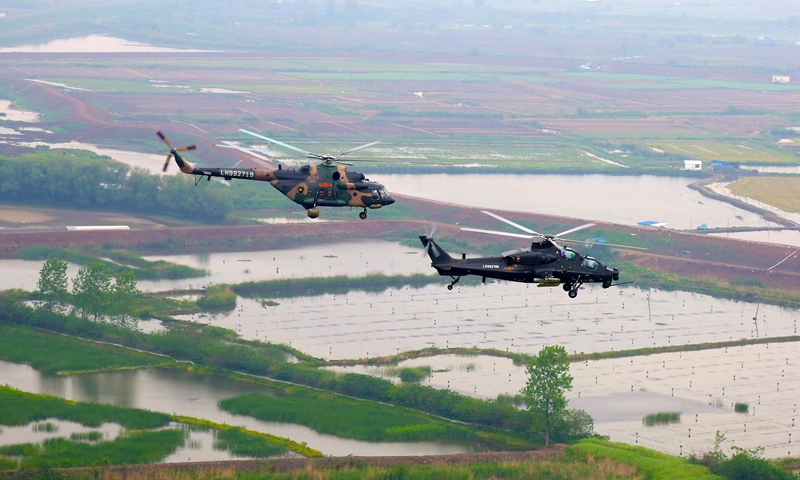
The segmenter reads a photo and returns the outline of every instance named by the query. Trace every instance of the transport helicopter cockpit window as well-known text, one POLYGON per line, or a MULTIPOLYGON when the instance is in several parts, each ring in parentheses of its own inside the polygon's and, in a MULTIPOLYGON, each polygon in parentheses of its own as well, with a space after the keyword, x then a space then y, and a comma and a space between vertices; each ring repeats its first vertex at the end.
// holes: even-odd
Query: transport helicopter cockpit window
POLYGON ((381 199, 385 199, 389 197, 389 194, 385 188, 381 188, 379 191, 381 199))
POLYGON ((581 265, 585 268, 589 270, 593 271, 597 270, 598 266, 599 265, 597 261, 589 257, 587 257, 582 261, 581 265))
POLYGON ((561 256, 565 259, 570 261, 576 258, 576 254, 577 256, 576 252, 566 249, 565 249, 561 251, 561 256))
POLYGON ((372 200, 376 201, 380 199, 379 192, 378 190, 372 190, 372 200))

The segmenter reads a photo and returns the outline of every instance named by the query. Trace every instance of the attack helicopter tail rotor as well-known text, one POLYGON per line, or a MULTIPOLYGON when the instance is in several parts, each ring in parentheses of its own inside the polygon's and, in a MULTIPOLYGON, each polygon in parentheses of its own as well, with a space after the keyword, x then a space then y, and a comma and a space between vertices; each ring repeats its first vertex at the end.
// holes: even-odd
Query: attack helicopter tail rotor
POLYGON ((197 145, 190 145, 185 147, 177 148, 173 147, 171 143, 161 131, 157 131, 157 136, 170 148, 170 152, 166 159, 165 163, 162 169, 162 172, 166 172, 170 161, 173 156, 175 156, 177 160, 179 157, 176 152, 183 152, 197 149, 197 145))

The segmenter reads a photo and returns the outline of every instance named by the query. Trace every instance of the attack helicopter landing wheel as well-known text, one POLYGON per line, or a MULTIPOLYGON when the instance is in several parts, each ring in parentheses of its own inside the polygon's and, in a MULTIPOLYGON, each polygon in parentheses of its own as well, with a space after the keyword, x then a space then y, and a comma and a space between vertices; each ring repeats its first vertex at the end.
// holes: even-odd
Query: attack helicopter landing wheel
POLYGON ((565 291, 569 292, 572 288, 572 284, 568 283, 564 283, 562 287, 564 291, 565 291))
POLYGON ((568 295, 571 298, 576 298, 578 294, 577 290, 569 290, 568 295))
POLYGON ((612 286, 612 282, 608 281, 604 281, 602 285, 602 288, 606 289, 611 287, 612 286))
POLYGON ((367 218, 367 215, 366 211, 363 211, 359 213, 359 218, 363 220, 367 218))
POLYGON ((447 285, 447 289, 449 290, 453 290, 453 285, 447 285))

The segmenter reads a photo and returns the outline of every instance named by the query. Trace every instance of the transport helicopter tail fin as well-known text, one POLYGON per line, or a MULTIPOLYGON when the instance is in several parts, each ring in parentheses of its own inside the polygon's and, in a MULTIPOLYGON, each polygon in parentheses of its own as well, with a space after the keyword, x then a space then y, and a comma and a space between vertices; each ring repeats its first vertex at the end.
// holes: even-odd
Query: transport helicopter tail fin
POLYGON ((426 252, 434 265, 444 263, 448 263, 453 258, 446 252, 435 242, 431 236, 425 235, 420 235, 419 237, 426 252))

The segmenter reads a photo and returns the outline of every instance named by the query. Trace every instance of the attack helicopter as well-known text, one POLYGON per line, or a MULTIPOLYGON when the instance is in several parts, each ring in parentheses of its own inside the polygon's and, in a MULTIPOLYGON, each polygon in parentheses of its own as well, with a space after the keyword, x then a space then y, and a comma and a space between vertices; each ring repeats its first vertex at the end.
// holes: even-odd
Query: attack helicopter
MULTIPOLYGON (((475 232, 519 238, 532 239, 531 248, 520 248, 505 252, 497 257, 467 258, 464 253, 460 258, 453 258, 433 240, 433 233, 420 235, 419 238, 439 275, 451 277, 452 281, 447 287, 451 291, 454 285, 459 282, 461 276, 472 275, 481 276, 484 283, 488 278, 527 283, 537 283, 539 287, 555 287, 561 284, 571 299, 577 297, 579 288, 586 283, 601 283, 603 288, 610 288, 619 278, 619 269, 610 268, 589 256, 585 256, 570 248, 559 245, 556 240, 571 243, 599 244, 595 242, 570 240, 561 237, 596 225, 591 222, 554 235, 548 235, 539 233, 488 211, 482 212, 527 233, 523 234, 468 228, 462 228, 463 231, 475 232)), ((641 248, 603 243, 598 243, 601 245, 640 249, 641 248)))
MULTIPOLYGON (((268 182, 285 196, 306 209, 308 217, 316 219, 319 215, 319 207, 354 207, 364 209, 358 214, 361 219, 367 219, 367 209, 376 209, 396 203, 394 199, 382 184, 370 181, 361 173, 349 170, 344 165, 353 165, 338 159, 352 152, 380 143, 373 142, 348 150, 337 155, 323 155, 310 152, 246 130, 242 132, 303 154, 307 158, 320 160, 318 165, 309 164, 303 165, 297 169, 286 168, 280 163, 277 169, 196 167, 181 157, 178 153, 196 149, 196 145, 175 149, 160 130, 157 134, 170 150, 163 168, 165 173, 173 156, 182 173, 196 175, 195 186, 205 177, 210 181, 212 177, 219 177, 227 180, 242 179, 268 182)), ((261 149, 221 144, 216 146, 235 149, 246 152, 271 153, 261 149)))

